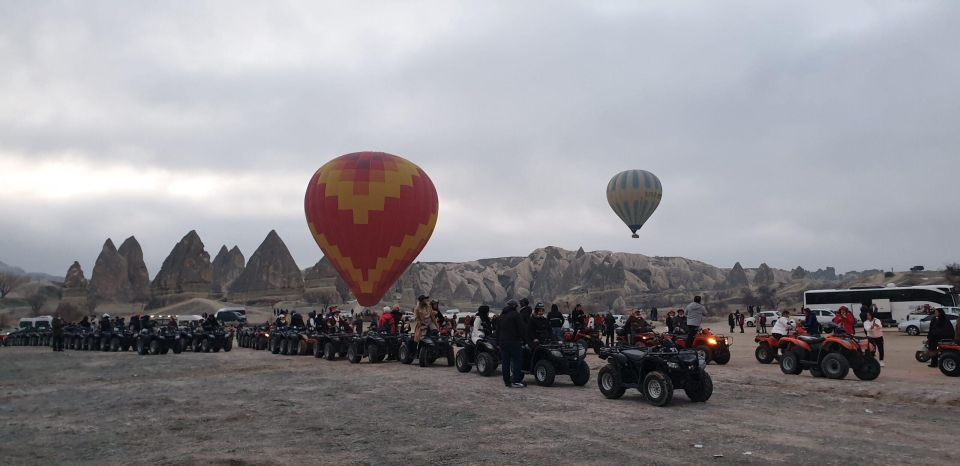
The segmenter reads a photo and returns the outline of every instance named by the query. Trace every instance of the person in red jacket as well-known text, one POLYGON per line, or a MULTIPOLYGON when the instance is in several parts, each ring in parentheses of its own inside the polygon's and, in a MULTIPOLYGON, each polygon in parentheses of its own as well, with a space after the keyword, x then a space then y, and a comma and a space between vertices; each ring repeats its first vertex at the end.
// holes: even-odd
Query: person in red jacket
POLYGON ((385 331, 392 335, 397 333, 396 323, 394 320, 393 313, 386 311, 381 314, 377 327, 381 332, 385 331))
POLYGON ((848 335, 854 335, 854 328, 855 320, 852 314, 846 306, 841 306, 838 310, 837 314, 832 321, 834 323, 841 327, 848 335))

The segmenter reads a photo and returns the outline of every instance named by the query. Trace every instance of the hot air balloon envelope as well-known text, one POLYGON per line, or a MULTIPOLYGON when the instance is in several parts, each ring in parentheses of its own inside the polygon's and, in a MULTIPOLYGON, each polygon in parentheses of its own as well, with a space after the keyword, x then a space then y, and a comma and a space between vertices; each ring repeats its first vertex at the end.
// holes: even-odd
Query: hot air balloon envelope
POLYGON ((662 186, 659 179, 653 174, 644 170, 629 170, 618 173, 610 180, 607 187, 607 199, 610 206, 622 221, 626 224, 633 234, 632 238, 638 238, 637 232, 645 223, 657 208, 662 198, 662 186))
POLYGON ((359 152, 344 155, 330 161, 316 171, 307 187, 304 204, 307 222, 314 238, 324 254, 348 285, 362 307, 376 305, 423 249, 432 235, 438 216, 438 196, 432 181, 422 169, 404 158, 382 152, 359 152))

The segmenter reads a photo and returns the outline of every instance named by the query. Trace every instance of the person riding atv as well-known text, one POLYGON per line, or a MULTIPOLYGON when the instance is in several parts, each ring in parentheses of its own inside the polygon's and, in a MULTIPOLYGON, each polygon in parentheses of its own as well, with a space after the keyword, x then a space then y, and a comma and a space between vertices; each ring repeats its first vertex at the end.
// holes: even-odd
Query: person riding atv
POLYGON ((844 379, 851 368, 859 379, 867 381, 876 379, 880 375, 881 368, 876 356, 876 347, 864 337, 847 334, 841 327, 837 327, 832 334, 825 336, 783 336, 780 340, 782 355, 780 359, 780 367, 783 373, 797 376, 805 369, 809 369, 812 376, 836 379, 844 379))
POLYGON ((461 348, 455 355, 455 364, 459 372, 464 373, 470 372, 475 365, 479 374, 485 377, 494 375, 500 362, 500 351, 494 331, 494 327, 489 315, 489 306, 483 305, 478 308, 475 323, 470 334, 465 338, 457 338, 454 343, 461 348))

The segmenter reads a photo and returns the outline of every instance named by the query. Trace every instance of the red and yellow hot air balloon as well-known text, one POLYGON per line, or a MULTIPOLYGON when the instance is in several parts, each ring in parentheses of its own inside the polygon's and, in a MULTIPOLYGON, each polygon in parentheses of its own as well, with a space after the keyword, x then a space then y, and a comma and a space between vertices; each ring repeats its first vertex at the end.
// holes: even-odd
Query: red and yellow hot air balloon
POLYGON ((357 152, 335 158, 318 169, 307 187, 304 203, 307 223, 315 240, 329 261, 347 283, 361 306, 375 306, 423 249, 430 238, 437 222, 439 203, 434 183, 421 168, 404 158, 381 152, 357 152))

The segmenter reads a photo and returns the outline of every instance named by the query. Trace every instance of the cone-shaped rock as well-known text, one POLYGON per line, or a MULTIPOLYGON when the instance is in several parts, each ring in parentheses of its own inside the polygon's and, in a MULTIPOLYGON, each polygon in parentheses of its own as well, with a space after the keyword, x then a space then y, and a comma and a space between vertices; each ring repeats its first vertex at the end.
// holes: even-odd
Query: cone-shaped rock
POLYGON ((741 264, 737 262, 728 274, 724 282, 726 287, 730 288, 748 286, 749 282, 745 272, 741 264))
POLYGON ((130 291, 126 259, 120 255, 111 239, 107 239, 96 261, 88 287, 88 299, 94 303, 113 302, 128 302, 130 297, 130 291))
POLYGON ((66 274, 63 286, 62 294, 63 300, 78 301, 82 301, 87 298, 88 282, 80 265, 76 260, 69 268, 66 274))
POLYGON ((245 259, 242 253, 236 245, 229 251, 224 244, 212 262, 212 292, 215 297, 221 297, 226 295, 230 285, 234 280, 240 276, 243 271, 245 264, 245 259))
POLYGON ((337 272, 332 265, 326 258, 323 258, 313 266, 307 269, 304 274, 305 290, 304 297, 309 303, 329 305, 346 303, 347 297, 341 295, 339 291, 338 282, 341 280, 337 272))
POLYGON ((212 278, 212 273, 209 253, 204 250, 204 245, 196 231, 190 231, 173 249, 164 261, 160 270, 150 285, 151 298, 148 307, 155 308, 197 297, 208 297, 211 288, 212 278))
POLYGON ((300 299, 304 291, 304 280, 301 272, 285 244, 276 232, 272 230, 250 258, 242 273, 230 286, 230 301, 259 302, 266 302, 283 300, 300 299))
POLYGON ((149 301, 150 283, 148 271, 143 258, 142 248, 133 235, 125 240, 117 251, 126 261, 127 276, 129 283, 129 299, 134 302, 145 302, 149 301))
POLYGON ((775 279, 774 274, 772 270, 766 263, 762 263, 757 270, 757 272, 754 278, 754 284, 758 286, 769 285, 773 283, 775 279))

